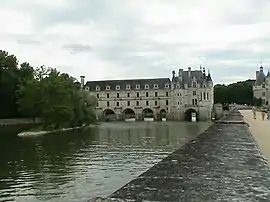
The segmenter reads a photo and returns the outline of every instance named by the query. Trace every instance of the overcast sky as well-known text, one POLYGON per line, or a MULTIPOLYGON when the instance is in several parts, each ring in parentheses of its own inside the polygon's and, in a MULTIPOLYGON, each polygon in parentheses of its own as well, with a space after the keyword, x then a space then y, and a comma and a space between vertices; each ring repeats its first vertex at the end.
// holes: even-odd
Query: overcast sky
POLYGON ((215 83, 228 83, 255 77, 255 72, 262 62, 266 72, 270 67, 270 0, 264 0, 117 0, 0 0, 0 48, 16 55, 21 62, 27 61, 35 66, 44 65, 54 67, 62 72, 66 72, 77 78, 81 75, 85 75, 87 80, 162 77, 171 77, 172 70, 185 69, 190 66, 194 69, 199 69, 200 64, 211 70, 212 77, 215 83))

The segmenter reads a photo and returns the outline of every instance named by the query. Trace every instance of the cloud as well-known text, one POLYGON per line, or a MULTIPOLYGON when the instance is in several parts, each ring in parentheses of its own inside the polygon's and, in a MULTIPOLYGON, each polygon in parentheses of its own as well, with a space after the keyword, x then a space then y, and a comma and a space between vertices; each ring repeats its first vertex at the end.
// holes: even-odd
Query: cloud
POLYGON ((262 60, 266 70, 270 65, 269 53, 270 43, 270 12, 270 2, 266 0, 257 1, 253 0, 224 1, 208 0, 203 1, 195 0, 186 1, 182 0, 148 0, 114 0, 80 0, 80 2, 73 0, 46 1, 24 0, 12 0, 0 3, 0 43, 2 48, 17 55, 23 61, 28 61, 36 65, 46 65, 55 67, 78 78, 84 74, 88 80, 107 79, 163 77, 171 77, 171 71, 190 66, 194 69, 198 69, 201 64, 210 69, 214 81, 223 83, 234 82, 240 79, 254 78, 254 75, 262 60))

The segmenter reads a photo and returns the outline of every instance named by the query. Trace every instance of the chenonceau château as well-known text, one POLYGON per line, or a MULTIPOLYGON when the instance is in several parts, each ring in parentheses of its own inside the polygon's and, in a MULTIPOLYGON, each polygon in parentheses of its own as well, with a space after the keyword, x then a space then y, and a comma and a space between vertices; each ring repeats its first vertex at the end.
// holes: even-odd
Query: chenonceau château
POLYGON ((270 74, 269 70, 267 75, 264 74, 264 70, 262 66, 261 66, 259 71, 256 71, 256 79, 255 84, 253 87, 254 97, 259 98, 261 98, 264 105, 269 105, 270 101, 270 74))
POLYGON ((196 120, 209 120, 211 117, 214 102, 213 91, 213 84, 210 72, 207 75, 205 68, 200 67, 200 70, 192 70, 190 66, 187 71, 180 69, 177 76, 174 70, 172 73, 172 79, 168 78, 139 79, 125 80, 113 80, 91 81, 84 82, 84 76, 81 76, 81 84, 84 89, 97 98, 96 115, 98 120, 108 119, 125 120, 144 120, 148 119, 157 120, 191 120, 191 116, 196 117, 196 120))

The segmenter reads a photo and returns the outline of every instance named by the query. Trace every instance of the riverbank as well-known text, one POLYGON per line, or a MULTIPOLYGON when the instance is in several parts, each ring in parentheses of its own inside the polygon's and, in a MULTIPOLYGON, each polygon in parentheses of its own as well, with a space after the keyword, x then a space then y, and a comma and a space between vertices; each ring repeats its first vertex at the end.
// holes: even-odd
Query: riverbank
POLYGON ((127 200, 140 201, 144 200, 153 201, 252 201, 270 201, 270 172, 267 163, 261 154, 252 136, 239 111, 232 111, 226 117, 212 125, 209 129, 167 157, 134 180, 115 192, 106 199, 103 200, 99 199, 97 201, 115 201, 127 200))
POLYGON ((34 124, 39 123, 41 122, 37 119, 34 121, 33 119, 23 118, 20 118, 16 119, 0 119, 0 126, 9 126, 23 124, 34 124))

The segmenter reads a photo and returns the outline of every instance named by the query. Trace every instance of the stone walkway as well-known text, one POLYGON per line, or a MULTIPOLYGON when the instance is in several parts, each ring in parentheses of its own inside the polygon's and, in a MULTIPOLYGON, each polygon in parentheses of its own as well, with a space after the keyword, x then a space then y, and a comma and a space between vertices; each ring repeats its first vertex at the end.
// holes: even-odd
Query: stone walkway
POLYGON ((261 151, 263 156, 267 159, 269 165, 270 161, 270 121, 266 119, 264 120, 266 121, 262 121, 261 114, 262 113, 258 112, 257 113, 256 119, 253 119, 253 115, 251 110, 241 110, 240 112, 242 115, 244 119, 244 121, 248 123, 249 125, 249 129, 257 143, 259 148, 261 151))

